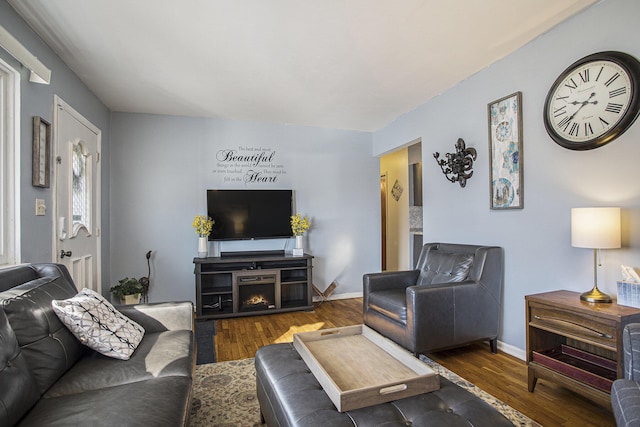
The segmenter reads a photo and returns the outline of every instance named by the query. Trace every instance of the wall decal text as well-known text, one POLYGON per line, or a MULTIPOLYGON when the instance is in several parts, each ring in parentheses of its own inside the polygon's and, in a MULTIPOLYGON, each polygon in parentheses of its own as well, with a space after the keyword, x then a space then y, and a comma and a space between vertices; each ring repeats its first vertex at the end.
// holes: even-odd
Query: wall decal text
POLYGON ((277 161, 276 151, 271 148, 244 146, 239 146, 234 149, 230 148, 219 150, 216 154, 216 166, 212 173, 220 175, 224 175, 223 182, 227 183, 262 184, 268 184, 277 183, 279 178, 286 173, 285 166, 277 161))

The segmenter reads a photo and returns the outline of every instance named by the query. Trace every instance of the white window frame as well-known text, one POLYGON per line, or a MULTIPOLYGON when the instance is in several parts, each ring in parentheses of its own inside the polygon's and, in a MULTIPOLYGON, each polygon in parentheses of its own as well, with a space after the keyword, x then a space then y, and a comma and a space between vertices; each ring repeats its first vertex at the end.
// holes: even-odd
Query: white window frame
POLYGON ((18 264, 21 262, 20 247, 20 148, 19 142, 20 138, 20 74, 0 58, 0 267, 18 264))

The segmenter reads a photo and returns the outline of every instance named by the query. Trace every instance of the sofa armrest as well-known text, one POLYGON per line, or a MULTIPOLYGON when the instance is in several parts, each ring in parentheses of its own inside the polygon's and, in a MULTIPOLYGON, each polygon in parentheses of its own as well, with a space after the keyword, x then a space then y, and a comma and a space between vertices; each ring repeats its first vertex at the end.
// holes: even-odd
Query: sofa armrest
POLYGON ((189 301, 183 302, 173 302, 129 305, 119 306, 118 309, 121 313, 143 326, 147 332, 160 332, 170 330, 189 330, 193 331, 194 314, 193 303, 189 301))
POLYGON ((623 354, 624 374, 624 378, 636 381, 640 381, 640 323, 631 323, 626 325, 623 331, 623 354))

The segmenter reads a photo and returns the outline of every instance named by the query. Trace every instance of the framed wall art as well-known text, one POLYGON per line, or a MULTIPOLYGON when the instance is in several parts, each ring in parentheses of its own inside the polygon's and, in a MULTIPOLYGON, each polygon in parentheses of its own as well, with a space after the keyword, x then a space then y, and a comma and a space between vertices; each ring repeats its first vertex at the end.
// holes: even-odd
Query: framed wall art
POLYGON ((522 92, 517 92, 488 104, 490 171, 490 209, 520 209, 524 208, 523 189, 523 154, 522 107, 522 92))
POLYGON ((40 117, 35 116, 33 127, 33 139, 32 180, 32 185, 37 187, 50 188, 50 175, 51 161, 50 157, 51 149, 51 125, 40 117))

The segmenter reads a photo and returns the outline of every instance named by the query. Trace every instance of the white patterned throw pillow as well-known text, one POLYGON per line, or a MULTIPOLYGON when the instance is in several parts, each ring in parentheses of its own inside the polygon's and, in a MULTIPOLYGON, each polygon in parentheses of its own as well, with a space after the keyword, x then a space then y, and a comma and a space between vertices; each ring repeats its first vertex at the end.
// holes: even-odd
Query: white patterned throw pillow
POLYGON ((143 327, 125 316, 101 295, 92 290, 84 288, 75 297, 64 300, 52 300, 52 306, 54 311, 64 325, 86 346, 106 356, 124 360, 128 360, 144 336, 145 331, 143 327))

